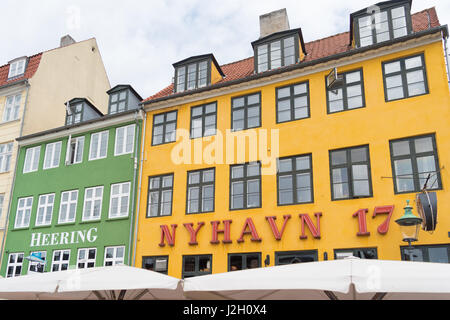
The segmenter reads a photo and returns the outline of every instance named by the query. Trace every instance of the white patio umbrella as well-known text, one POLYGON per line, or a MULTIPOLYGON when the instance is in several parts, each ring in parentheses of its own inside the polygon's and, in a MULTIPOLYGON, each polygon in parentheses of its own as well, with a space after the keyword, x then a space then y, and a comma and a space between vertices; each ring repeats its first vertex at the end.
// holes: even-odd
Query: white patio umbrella
POLYGON ((221 299, 236 300, 313 300, 332 299, 338 293, 344 294, 348 293, 351 281, 351 268, 350 261, 341 260, 337 261, 327 261, 311 263, 296 264, 273 267, 253 269, 189 278, 184 280, 184 290, 187 297, 192 299, 215 300, 221 299))
POLYGON ((9 299, 68 299, 73 300, 96 299, 118 300, 145 299, 185 299, 179 279, 148 270, 124 266, 114 266, 112 267, 103 267, 36 274, 0 280, 0 298, 9 299))
POLYGON ((450 299, 450 265, 446 264, 373 260, 363 260, 355 258, 348 259, 307 263, 231 272, 185 279, 184 284, 184 290, 187 297, 192 299, 267 300, 307 300, 336 299, 342 300, 353 299, 363 300, 376 299, 450 299))

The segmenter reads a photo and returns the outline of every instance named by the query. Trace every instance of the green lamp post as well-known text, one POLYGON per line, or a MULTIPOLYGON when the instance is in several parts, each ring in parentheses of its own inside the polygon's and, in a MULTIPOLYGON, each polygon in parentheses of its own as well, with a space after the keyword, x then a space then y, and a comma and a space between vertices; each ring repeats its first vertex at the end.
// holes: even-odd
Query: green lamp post
POLYGON ((413 209, 410 205, 407 199, 407 206, 403 209, 405 209, 405 214, 399 219, 395 221, 400 227, 404 242, 408 242, 410 251, 412 250, 411 243, 417 241, 418 241, 418 236, 423 219, 418 217, 413 214, 412 209, 413 209))

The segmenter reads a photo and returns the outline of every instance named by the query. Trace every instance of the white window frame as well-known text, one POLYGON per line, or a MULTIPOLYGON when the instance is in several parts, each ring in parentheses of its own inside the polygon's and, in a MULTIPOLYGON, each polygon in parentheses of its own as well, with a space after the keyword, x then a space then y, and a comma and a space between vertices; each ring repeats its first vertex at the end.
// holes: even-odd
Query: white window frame
POLYGON ((43 169, 45 170, 59 167, 61 155, 62 146, 62 142, 58 140, 58 142, 51 143, 46 145, 45 155, 44 160, 43 169), (54 164, 56 159, 56 149, 59 144, 59 150, 57 165, 54 164), (51 151, 50 159, 51 161, 50 166, 47 167, 47 160, 49 156, 49 152, 51 151), (49 147, 50 148, 52 149, 49 151, 49 147))
POLYGON ((104 186, 98 186, 96 187, 86 188, 85 191, 83 208, 83 212, 82 221, 90 221, 99 220, 101 219, 102 211, 102 206, 103 196, 104 186), (93 216, 94 208, 94 203, 99 200, 100 202, 100 210, 98 218, 93 216), (87 201, 91 201, 91 206, 87 215, 86 207, 86 203, 87 201), (101 196, 99 197, 95 196, 97 189, 101 189, 101 196), (92 197, 88 199, 87 194, 89 190, 92 190, 92 197))
POLYGON ((70 262, 71 249, 64 249, 62 250, 55 250, 53 251, 52 262, 50 272, 57 272, 62 271, 61 268, 62 265, 67 264, 67 269, 64 270, 69 270, 70 262), (57 252, 60 252, 61 260, 55 262, 55 256, 57 252), (64 253, 65 253, 68 252, 69 256, 67 260, 62 260, 63 258, 64 253), (58 266, 58 270, 54 271, 53 268, 56 264, 58 266))
POLYGON ((10 171, 12 155, 13 147, 13 142, 8 142, 10 143, 0 144, 0 173, 4 173, 10 171))
POLYGON ((110 195, 109 216, 108 216, 110 219, 127 217, 129 213, 130 196, 131 188, 131 184, 130 182, 126 182, 124 183, 112 184, 111 187, 110 195), (112 214, 112 207, 113 199, 118 199, 117 212, 116 216, 112 214), (125 213, 121 212, 120 211, 123 201, 127 201, 127 209, 125 213), (113 191, 115 187, 118 187, 119 189, 118 193, 114 195, 113 191), (128 192, 123 192, 124 186, 128 186, 128 192))
POLYGON ((40 195, 38 201, 38 207, 36 213, 36 217, 35 226, 46 226, 51 225, 52 221, 54 204, 55 200, 55 193, 50 194, 40 195), (40 215, 40 211, 42 207, 43 211, 42 222, 39 222, 40 215), (50 197, 53 197, 52 201, 49 201, 50 197), (44 203, 41 203, 41 199, 44 199, 44 203), (50 220, 47 222, 45 221, 50 220))
POLYGON ((58 224, 72 223, 75 222, 77 214, 78 194, 78 190, 72 190, 68 191, 65 191, 61 193, 60 204, 60 206, 58 218, 58 224), (69 217, 70 209, 72 205, 75 205, 75 209, 74 207, 75 213, 73 219, 69 219, 69 217), (66 219, 62 219, 63 207, 63 205, 66 205, 66 210, 64 214, 65 218, 66 219), (63 198, 64 194, 68 194, 68 200, 63 202, 63 198), (75 193, 76 195, 76 199, 72 201, 72 194, 75 193))
POLYGON ((94 268, 96 264, 97 252, 97 248, 79 248, 77 254, 77 263, 76 268, 79 269, 83 269, 94 268), (95 252, 95 256, 93 259, 89 259, 89 252, 90 250, 94 250, 95 252), (81 251, 85 251, 85 257, 84 259, 80 259, 80 253, 81 251), (94 263, 95 264, 91 267, 86 266, 90 263, 94 263), (83 267, 80 267, 80 264, 83 264, 83 267))
POLYGON ((5 101, 5 105, 3 115, 3 122, 7 122, 14 121, 19 119, 19 114, 21 103, 22 94, 20 92, 19 94, 11 95, 6 97, 5 101))
POLYGON ((108 130, 107 130, 105 131, 99 132, 91 134, 90 144, 89 155, 89 161, 107 158, 108 152, 109 132, 108 130), (102 143, 102 136, 106 134, 106 149, 104 157, 100 155, 102 143), (95 137, 99 137, 98 138, 97 150, 93 150, 93 141, 95 137), (95 151, 95 155, 91 155, 93 151, 95 151))
POLYGON ((21 59, 10 63, 10 66, 8 75, 8 79, 18 76, 22 75, 25 73, 26 63, 26 59, 21 59), (20 69, 19 67, 20 65, 20 69))
POLYGON ((115 150, 114 155, 117 156, 133 153, 134 149, 135 131, 135 124, 131 124, 133 125, 123 126, 125 127, 116 128, 115 145, 115 150), (127 146, 128 139, 127 141, 128 135, 130 129, 132 132, 132 142, 130 150, 126 150, 127 146), (122 132, 122 140, 120 144, 119 142, 119 133, 122 132))
POLYGON ((26 149, 26 154, 24 164, 23 173, 28 173, 37 171, 39 167, 40 154, 41 146, 30 148, 26 149))
POLYGON ((8 256, 8 261, 6 271, 6 278, 11 278, 19 276, 22 274, 23 269, 24 253, 22 252, 18 252, 20 253, 10 253, 8 256), (13 267, 14 269, 13 275, 12 276, 8 276, 8 271, 10 267, 13 267), (21 270, 20 274, 16 276, 16 270, 18 266, 19 268, 20 266, 21 270), (22 262, 19 263, 17 262, 18 258, 21 254, 22 256, 22 262), (12 263, 10 262, 11 258, 11 256, 15 256, 14 262, 12 263))
POLYGON ((68 146, 66 156, 66 165, 70 165, 82 163, 83 159, 84 147, 85 138, 86 137, 83 136, 79 137, 73 138, 68 141, 68 146), (80 149, 80 145, 82 145, 81 148, 80 159, 77 160, 77 156, 80 149), (75 148, 72 152, 72 144, 75 144, 75 148), (72 156, 73 158, 73 163, 72 160, 72 156))
MULTIPOLYGON (((32 272, 33 273, 40 273, 42 272, 36 271, 31 271, 31 267, 39 265, 41 263, 35 262, 30 261, 28 267, 28 273, 32 272)), ((34 251, 36 252, 31 252, 30 255, 34 253, 41 253, 41 257, 42 257, 44 261, 47 261, 46 253, 48 253, 45 251, 34 251)), ((44 266, 44 271, 42 273, 45 272, 45 263, 44 266)))
POLYGON ((125 246, 114 246, 110 247, 105 247, 104 264, 105 267, 107 263, 107 262, 111 262, 113 264, 110 266, 115 266, 117 265, 124 264, 125 254, 125 246), (118 249, 123 249, 123 257, 121 258, 117 258, 117 253, 118 249), (108 249, 112 249, 113 251, 113 257, 111 258, 107 258, 107 255, 108 249))
POLYGON ((33 204, 33 197, 26 197, 24 198, 20 198, 18 199, 16 215, 15 220, 15 229, 26 228, 30 227, 29 226, 31 215, 32 208, 33 204), (19 221, 18 216, 19 218, 19 213, 22 213, 20 224, 19 221), (27 206, 27 203, 30 198, 31 200, 31 204, 27 206), (25 202, 24 203, 24 206, 20 206, 21 201, 25 202), (28 221, 27 225, 23 222, 27 220, 29 220, 28 221))

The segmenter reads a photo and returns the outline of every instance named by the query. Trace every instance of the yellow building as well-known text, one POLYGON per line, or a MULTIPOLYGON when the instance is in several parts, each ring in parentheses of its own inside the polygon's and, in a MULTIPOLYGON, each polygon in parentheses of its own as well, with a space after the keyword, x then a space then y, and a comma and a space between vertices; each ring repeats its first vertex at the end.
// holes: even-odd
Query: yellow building
POLYGON ((61 38, 60 47, 28 57, 17 58, 0 67, 0 244, 2 252, 4 233, 8 215, 10 194, 14 181, 14 176, 18 146, 15 138, 54 128, 64 125, 66 116, 66 102, 76 97, 85 97, 102 112, 107 113, 108 109, 108 97, 106 93, 110 85, 95 38, 77 42, 68 35, 61 38))
POLYGON ((342 258, 350 255, 387 260, 414 260, 449 262, 450 194, 447 188, 450 183, 450 101, 444 47, 448 34, 447 27, 440 24, 434 8, 411 14, 411 1, 389 1, 351 14, 350 31, 308 43, 303 42, 302 29, 290 29, 285 9, 260 17, 261 38, 253 42, 254 57, 220 66, 212 54, 192 57, 174 64, 174 83, 143 102, 146 113, 143 140, 140 192, 134 256, 135 265, 180 277, 299 262, 342 258), (425 188, 430 197, 437 193, 438 222, 434 232, 421 231, 411 251, 395 221, 405 213, 406 201, 410 200, 414 213, 418 216, 416 196, 425 188))

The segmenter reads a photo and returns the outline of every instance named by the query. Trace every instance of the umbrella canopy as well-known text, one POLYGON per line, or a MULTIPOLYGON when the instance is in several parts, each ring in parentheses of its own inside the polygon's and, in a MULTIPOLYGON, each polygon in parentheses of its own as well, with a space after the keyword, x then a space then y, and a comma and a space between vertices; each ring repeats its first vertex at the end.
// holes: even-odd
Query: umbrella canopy
POLYGON ((248 300, 310 300, 331 299, 335 294, 345 295, 349 292, 351 280, 351 265, 349 260, 336 260, 310 263, 296 264, 273 267, 253 269, 189 278, 184 280, 184 290, 187 297, 193 299, 225 299, 248 300))
POLYGON ((103 267, 36 274, 0 280, 0 298, 9 299, 68 299, 72 300, 89 299, 110 299, 114 300, 131 299, 184 299, 179 279, 167 276, 153 271, 125 266, 114 266, 112 267, 103 267))
POLYGON ((307 300, 336 299, 342 300, 353 299, 363 300, 374 299, 450 299, 450 265, 442 264, 399 261, 365 260, 353 258, 349 259, 307 263, 231 272, 191 278, 184 280, 184 290, 187 297, 193 299, 215 299, 262 300, 307 300))

